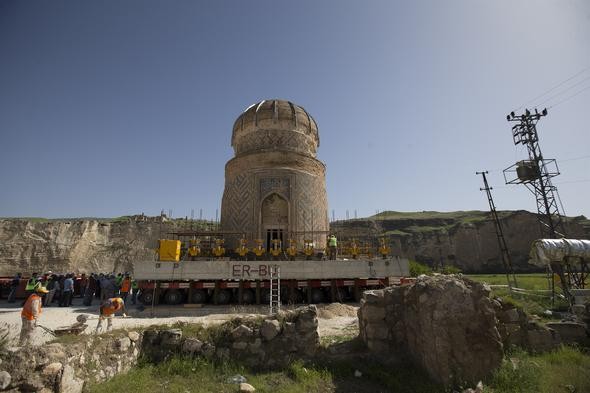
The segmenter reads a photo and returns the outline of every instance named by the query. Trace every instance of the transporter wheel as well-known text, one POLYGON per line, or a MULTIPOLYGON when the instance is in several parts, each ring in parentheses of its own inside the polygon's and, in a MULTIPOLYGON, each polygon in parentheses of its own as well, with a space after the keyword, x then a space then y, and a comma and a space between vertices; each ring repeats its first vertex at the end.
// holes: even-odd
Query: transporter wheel
POLYGON ((294 290, 291 296, 290 292, 290 288, 284 288, 286 289, 282 291, 281 296, 281 300, 283 304, 299 304, 304 303, 304 296, 300 289, 294 289, 294 290))
POLYGON ((340 287, 336 289, 335 298, 330 300, 332 301, 330 302, 338 302, 342 303, 350 300, 350 294, 347 288, 345 287, 340 287))
POLYGON ((222 305, 228 304, 231 300, 232 296, 231 292, 227 289, 220 289, 217 294, 216 300, 218 305, 219 304, 224 304, 222 305))
POLYGON ((140 301, 145 305, 150 305, 151 307, 154 298, 153 296, 153 292, 152 290, 148 290, 144 291, 142 289, 142 295, 141 293, 140 301))
POLYGON ((270 291, 267 289, 261 291, 261 303, 264 304, 270 304, 270 291))
POLYGON ((179 290, 174 289, 171 289, 167 290, 164 296, 164 302, 169 305, 176 305, 181 303, 183 299, 183 295, 182 294, 179 290))
POLYGON ((251 289, 243 289, 242 296, 242 302, 245 304, 252 304, 256 301, 255 294, 251 289))
POLYGON ((201 289, 195 289, 197 290, 193 290, 191 298, 192 303, 199 304, 203 304, 207 302, 207 297, 208 299, 207 293, 205 290, 201 289))
POLYGON ((322 303, 325 301, 325 296, 324 291, 320 288, 313 288, 311 294, 311 301, 313 304, 322 303))

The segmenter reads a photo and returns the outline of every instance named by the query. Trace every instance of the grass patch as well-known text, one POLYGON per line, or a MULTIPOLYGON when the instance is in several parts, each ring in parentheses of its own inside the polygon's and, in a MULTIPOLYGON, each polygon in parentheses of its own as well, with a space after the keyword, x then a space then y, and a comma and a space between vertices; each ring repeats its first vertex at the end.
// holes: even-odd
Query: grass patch
MULTIPOLYGON (((176 357, 156 365, 143 363, 126 374, 117 376, 106 383, 88 385, 87 391, 93 393, 126 391, 157 392, 237 392, 237 385, 230 382, 232 377, 241 375, 260 392, 285 393, 312 392, 358 392, 436 393, 453 391, 431 381, 424 371, 407 364, 392 366, 368 359, 342 360, 318 359, 314 362, 295 361, 284 369, 259 372, 229 362, 216 363, 200 358, 188 358, 176 357), (361 377, 353 376, 357 370, 363 373, 361 377)), ((508 355, 501 366, 485 383, 484 391, 491 393, 547 393, 590 392, 590 356, 575 348, 563 347, 555 352, 532 356, 523 351, 516 351, 508 355)))
MULTIPOLYGON (((532 274, 516 274, 517 283, 519 288, 530 290, 546 290, 550 289, 547 275, 543 273, 534 273, 532 274)), ((482 282, 492 285, 506 285, 507 283, 505 274, 475 274, 466 276, 475 281, 482 282)))
POLYGON ((385 233, 382 234, 385 236, 412 236, 412 233, 411 233, 397 229, 395 230, 386 231, 385 233))
POLYGON ((447 233, 450 226, 429 226, 424 225, 424 226, 413 225, 403 229, 411 233, 420 233, 425 234, 436 233, 445 234, 447 233))
POLYGON ((117 376, 106 383, 96 384, 88 386, 88 392, 94 393, 105 392, 139 391, 143 393, 160 392, 182 393, 187 392, 234 392, 238 390, 236 384, 230 382, 232 377, 239 375, 244 376, 251 385, 255 386, 257 392, 289 393, 304 392, 324 392, 333 391, 334 387, 329 374, 323 367, 307 367, 301 362, 294 362, 287 368, 280 371, 256 372, 232 363, 223 363, 217 364, 201 358, 192 359, 177 357, 156 365, 148 364, 142 364, 126 374, 117 376))
POLYGON ((590 392, 590 356, 576 349, 569 347, 563 347, 558 350, 547 354, 532 356, 523 351, 514 352, 507 357, 503 364, 494 374, 488 382, 491 390, 485 390, 494 393, 551 393, 590 392))
POLYGON ((485 216, 489 215, 489 213, 481 211, 465 211, 443 212, 432 211, 410 212, 385 211, 371 217, 369 218, 380 219, 409 219, 422 220, 441 219, 460 220, 464 218, 469 218, 485 216))

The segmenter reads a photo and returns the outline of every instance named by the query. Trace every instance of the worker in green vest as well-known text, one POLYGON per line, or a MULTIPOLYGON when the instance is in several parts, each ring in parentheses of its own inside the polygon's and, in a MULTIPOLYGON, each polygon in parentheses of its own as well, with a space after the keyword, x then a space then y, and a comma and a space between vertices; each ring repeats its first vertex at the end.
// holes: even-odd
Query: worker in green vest
POLYGON ((27 282, 25 288, 25 301, 34 293, 37 286, 40 286, 40 283, 38 279, 38 273, 34 272, 31 276, 27 282))
POLYGON ((329 254, 329 259, 332 260, 336 260, 337 250, 337 238, 332 233, 329 238, 328 242, 329 254))

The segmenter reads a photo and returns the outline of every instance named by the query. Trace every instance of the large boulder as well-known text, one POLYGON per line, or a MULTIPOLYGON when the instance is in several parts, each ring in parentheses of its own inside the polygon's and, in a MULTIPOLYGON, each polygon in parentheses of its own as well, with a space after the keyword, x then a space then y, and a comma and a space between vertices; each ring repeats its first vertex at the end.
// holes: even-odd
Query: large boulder
POLYGON ((497 325, 496 315, 488 287, 461 276, 449 275, 422 276, 411 285, 399 287, 391 287, 383 290, 365 292, 359 312, 360 335, 370 351, 382 357, 397 361, 409 360, 425 369, 435 381, 448 385, 467 383, 475 384, 486 377, 501 364, 503 356, 503 345, 497 325))

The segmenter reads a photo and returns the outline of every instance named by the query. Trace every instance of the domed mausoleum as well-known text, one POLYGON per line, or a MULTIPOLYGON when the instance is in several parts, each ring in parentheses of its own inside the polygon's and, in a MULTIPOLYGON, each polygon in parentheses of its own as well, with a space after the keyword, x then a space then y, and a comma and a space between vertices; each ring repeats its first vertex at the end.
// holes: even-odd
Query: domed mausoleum
POLYGON ((247 108, 237 119, 234 124, 231 143, 236 156, 228 161, 225 168, 225 186, 221 210, 221 225, 223 230, 241 232, 251 239, 262 239, 267 247, 272 239, 281 239, 285 245, 288 239, 295 239, 301 245, 304 239, 312 239, 318 247, 324 245, 328 228, 327 199, 325 181, 325 165, 315 158, 319 144, 319 137, 317 123, 304 108, 288 101, 275 99, 262 101, 247 108))

